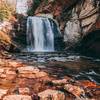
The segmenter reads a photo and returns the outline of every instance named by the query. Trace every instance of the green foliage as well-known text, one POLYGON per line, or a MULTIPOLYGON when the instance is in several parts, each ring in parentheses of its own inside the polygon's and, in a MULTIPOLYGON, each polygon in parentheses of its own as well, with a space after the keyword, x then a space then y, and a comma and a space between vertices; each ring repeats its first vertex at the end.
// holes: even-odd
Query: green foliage
POLYGON ((4 2, 0 5, 0 19, 1 21, 9 19, 12 14, 13 10, 13 8, 9 5, 4 2))
POLYGON ((32 6, 28 11, 29 12, 27 12, 29 16, 32 16, 39 5, 40 5, 41 1, 42 0, 33 0, 33 2, 34 2, 32 6))
MULTIPOLYGON (((33 0, 33 4, 31 8, 28 10, 27 14, 30 16, 34 15, 34 13, 37 8, 43 1, 41 0, 33 0)), ((48 2, 48 0, 44 0, 44 3, 47 4, 48 2)))

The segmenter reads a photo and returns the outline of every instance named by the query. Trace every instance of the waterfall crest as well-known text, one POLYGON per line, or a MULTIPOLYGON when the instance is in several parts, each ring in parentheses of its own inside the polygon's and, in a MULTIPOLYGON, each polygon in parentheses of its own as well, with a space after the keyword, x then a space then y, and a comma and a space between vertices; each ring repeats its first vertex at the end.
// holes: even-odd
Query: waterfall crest
POLYGON ((53 24, 52 25, 53 21, 52 23, 48 18, 38 17, 28 17, 27 22, 27 37, 26 35, 27 39, 27 50, 28 52, 32 52, 36 51, 40 52, 43 51, 41 52, 48 51, 54 51, 54 35, 52 26, 53 24))

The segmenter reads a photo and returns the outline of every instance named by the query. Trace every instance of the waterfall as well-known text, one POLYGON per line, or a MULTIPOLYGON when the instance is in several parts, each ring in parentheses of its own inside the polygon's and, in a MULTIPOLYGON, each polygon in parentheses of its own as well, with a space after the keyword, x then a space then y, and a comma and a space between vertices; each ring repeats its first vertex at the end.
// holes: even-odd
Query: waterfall
POLYGON ((27 39, 27 48, 28 52, 32 52, 36 51, 40 52, 43 51, 41 52, 48 51, 54 51, 54 35, 52 26, 53 24, 52 25, 53 21, 52 23, 48 18, 40 17, 28 17, 27 22, 27 37, 26 35, 27 39))

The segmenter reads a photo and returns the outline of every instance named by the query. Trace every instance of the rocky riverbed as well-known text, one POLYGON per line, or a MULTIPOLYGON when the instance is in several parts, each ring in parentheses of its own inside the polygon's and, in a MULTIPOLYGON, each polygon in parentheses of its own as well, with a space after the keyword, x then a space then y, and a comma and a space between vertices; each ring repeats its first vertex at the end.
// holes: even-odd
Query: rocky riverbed
MULTIPOLYGON (((92 58, 88 58, 86 59, 79 56, 69 56, 67 55, 65 56, 61 53, 60 52, 58 57, 56 53, 54 54, 33 54, 26 53, 22 54, 19 54, 19 57, 15 54, 7 56, 1 56, 0 59, 0 100, 74 100, 72 99, 79 100, 99 100, 100 96, 100 86, 99 81, 100 83, 99 77, 100 73, 96 73, 98 80, 93 81, 93 77, 89 77, 91 76, 88 71, 86 75, 86 69, 94 69, 92 68, 99 70, 99 66, 100 64, 98 60, 98 59, 93 60, 92 58), (87 79, 82 76, 86 77, 85 75, 89 76, 87 78, 87 79), (84 67, 86 66, 90 67, 88 68, 84 67), (78 76, 79 75, 81 76, 79 79, 78 76), (85 74, 84 72, 85 70, 85 74), (83 72, 83 76, 82 75, 83 72)), ((92 72, 92 76, 94 75, 92 72)))

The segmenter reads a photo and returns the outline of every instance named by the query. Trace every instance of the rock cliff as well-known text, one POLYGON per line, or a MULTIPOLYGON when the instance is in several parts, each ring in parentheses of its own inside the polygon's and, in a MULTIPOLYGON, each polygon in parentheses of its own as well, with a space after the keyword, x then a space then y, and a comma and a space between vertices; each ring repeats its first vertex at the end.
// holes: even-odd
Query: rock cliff
POLYGON ((44 1, 41 4, 37 9, 35 12, 35 15, 40 16, 43 14, 47 14, 52 15, 55 20, 57 20, 58 23, 61 31, 62 31, 64 38, 65 43, 66 41, 66 46, 73 45, 74 45, 90 32, 94 30, 99 29, 100 27, 99 22, 100 24, 100 18, 99 20, 100 15, 98 14, 100 14, 99 9, 100 11, 100 1, 98 0, 48 0, 48 2, 44 1))

